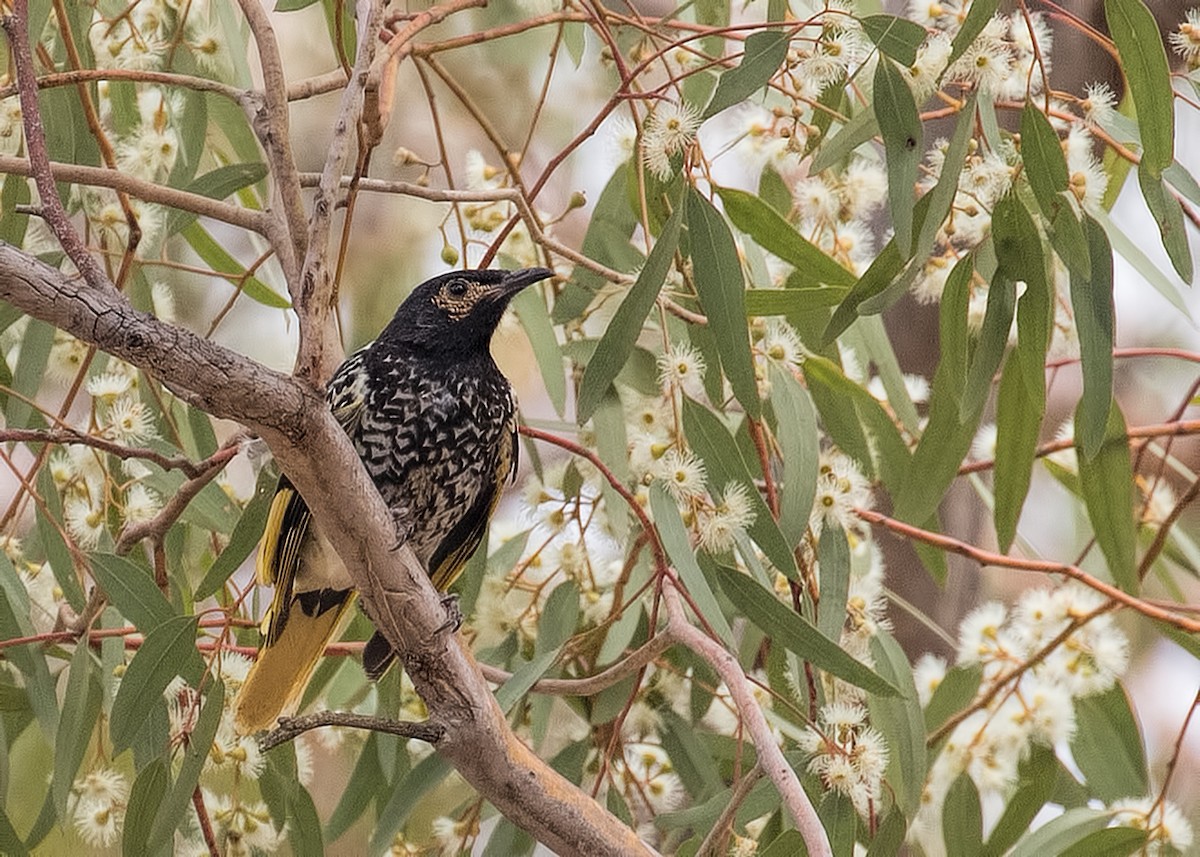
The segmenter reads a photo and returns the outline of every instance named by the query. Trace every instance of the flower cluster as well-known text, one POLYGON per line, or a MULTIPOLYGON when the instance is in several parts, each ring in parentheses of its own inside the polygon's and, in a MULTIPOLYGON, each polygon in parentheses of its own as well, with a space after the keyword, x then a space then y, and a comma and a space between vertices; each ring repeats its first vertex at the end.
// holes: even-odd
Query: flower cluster
MULTIPOLYGON (((951 784, 963 771, 969 774, 980 791, 1004 794, 1016 783, 1018 766, 1034 743, 1052 747, 1070 739, 1076 728, 1074 700, 1110 689, 1130 660, 1128 642, 1107 611, 1103 595, 1072 582, 1054 589, 1028 589, 1012 611, 999 602, 989 602, 970 613, 959 626, 957 665, 981 669, 982 679, 977 698, 982 701, 953 727, 931 767, 919 813, 914 824, 914 836, 941 841, 941 805, 951 784)), ((947 672, 946 661, 926 654, 913 670, 921 703, 926 706, 947 672)))
POLYGON ((888 759, 888 747, 881 733, 868 725, 866 708, 858 704, 835 702, 821 707, 817 724, 809 726, 801 743, 802 748, 811 755, 807 769, 820 777, 825 787, 849 796, 859 814, 867 816, 877 808, 882 790, 882 782, 888 759))
POLYGON ((1185 62, 1190 73, 1200 69, 1200 7, 1187 10, 1184 21, 1180 23, 1175 31, 1170 34, 1169 39, 1171 45, 1174 50, 1185 62))

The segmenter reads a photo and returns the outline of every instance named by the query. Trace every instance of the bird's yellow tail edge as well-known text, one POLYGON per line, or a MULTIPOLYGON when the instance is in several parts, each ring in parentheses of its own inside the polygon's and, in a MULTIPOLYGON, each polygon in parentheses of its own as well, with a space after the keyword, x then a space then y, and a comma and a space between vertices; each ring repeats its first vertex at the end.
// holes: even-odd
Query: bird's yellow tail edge
POLYGON ((250 669, 234 703, 234 724, 240 734, 250 734, 273 727, 280 716, 293 713, 298 705, 325 647, 334 639, 357 596, 351 591, 342 604, 313 617, 307 615, 295 605, 279 637, 272 644, 264 641, 258 657, 250 669))

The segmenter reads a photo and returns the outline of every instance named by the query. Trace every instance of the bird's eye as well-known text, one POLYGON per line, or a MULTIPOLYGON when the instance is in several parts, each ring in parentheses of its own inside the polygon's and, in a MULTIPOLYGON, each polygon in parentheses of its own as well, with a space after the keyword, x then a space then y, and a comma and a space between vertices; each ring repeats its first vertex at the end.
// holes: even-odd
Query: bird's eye
POLYGON ((469 286, 465 280, 452 280, 447 286, 447 291, 449 295, 456 297, 462 297, 467 294, 469 286))

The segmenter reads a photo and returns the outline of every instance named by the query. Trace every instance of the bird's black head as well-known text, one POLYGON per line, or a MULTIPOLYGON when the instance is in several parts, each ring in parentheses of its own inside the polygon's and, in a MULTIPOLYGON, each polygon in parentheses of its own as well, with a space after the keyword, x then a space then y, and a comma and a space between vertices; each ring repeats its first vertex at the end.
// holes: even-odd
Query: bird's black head
POLYGON ((457 354, 487 353, 489 342, 511 299, 527 286, 552 276, 553 271, 543 268, 531 268, 512 271, 485 269, 450 272, 431 279, 418 286, 400 306, 392 320, 380 336, 379 342, 448 357, 457 354))

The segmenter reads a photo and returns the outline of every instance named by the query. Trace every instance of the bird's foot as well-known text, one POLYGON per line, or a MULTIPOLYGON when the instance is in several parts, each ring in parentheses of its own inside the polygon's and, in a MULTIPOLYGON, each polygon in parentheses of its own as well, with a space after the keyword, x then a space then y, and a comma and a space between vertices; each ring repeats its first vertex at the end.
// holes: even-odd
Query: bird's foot
POLYGON ((441 602, 446 613, 447 619, 437 630, 434 634, 440 634, 444 632, 454 633, 462 626, 464 619, 459 602, 459 597, 457 593, 448 593, 441 598, 441 602))

